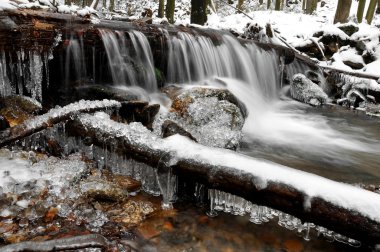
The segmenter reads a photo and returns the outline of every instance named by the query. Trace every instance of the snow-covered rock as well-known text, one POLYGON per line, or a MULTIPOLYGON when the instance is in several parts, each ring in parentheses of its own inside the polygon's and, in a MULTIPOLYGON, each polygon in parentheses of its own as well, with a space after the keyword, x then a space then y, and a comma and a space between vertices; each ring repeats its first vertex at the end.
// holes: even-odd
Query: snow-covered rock
POLYGON ((244 122, 244 116, 246 112, 240 108, 238 100, 227 90, 195 87, 184 91, 176 97, 172 97, 173 101, 170 114, 161 114, 155 121, 153 127, 156 133, 162 135, 162 131, 161 127, 166 120, 171 120, 188 132, 200 143, 209 146, 232 149, 236 149, 242 136, 242 129, 244 122))
POLYGON ((306 75, 301 74, 297 74, 293 76, 293 81, 291 82, 290 89, 291 96, 295 99, 302 102, 315 106, 319 106, 325 103, 328 97, 324 92, 321 87, 314 83, 305 76, 306 75))

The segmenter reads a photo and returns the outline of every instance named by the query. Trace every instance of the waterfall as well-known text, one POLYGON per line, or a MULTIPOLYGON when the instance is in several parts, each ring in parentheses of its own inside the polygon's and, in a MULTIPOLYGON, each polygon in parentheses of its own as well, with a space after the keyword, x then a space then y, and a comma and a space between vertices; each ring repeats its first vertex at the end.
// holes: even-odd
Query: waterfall
POLYGON ((145 35, 137 31, 131 31, 127 33, 130 39, 131 43, 129 44, 125 33, 119 31, 115 32, 108 30, 99 29, 106 52, 108 60, 108 65, 112 76, 113 84, 116 85, 139 86, 149 91, 154 91, 157 89, 157 85, 154 68, 153 57, 149 43, 145 35))

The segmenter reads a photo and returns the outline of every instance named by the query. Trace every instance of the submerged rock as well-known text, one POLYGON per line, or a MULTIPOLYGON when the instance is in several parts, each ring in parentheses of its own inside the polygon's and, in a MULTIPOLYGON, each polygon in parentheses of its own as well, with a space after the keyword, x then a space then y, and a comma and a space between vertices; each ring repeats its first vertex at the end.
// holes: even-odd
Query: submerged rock
POLYGON ((96 200, 116 201, 120 201, 126 198, 128 195, 127 191, 122 189, 120 186, 114 183, 98 179, 93 179, 88 181, 84 181, 80 183, 80 187, 81 193, 85 196, 89 198, 92 198, 96 200))
MULTIPOLYGON (((197 87, 185 89, 178 96, 170 95, 173 100, 170 113, 166 114, 162 114, 155 120, 154 127, 155 132, 161 135, 164 133, 169 135, 169 132, 162 132, 168 129, 162 125, 168 120, 172 121, 177 125, 175 128, 186 135, 185 131, 190 134, 199 143, 209 146, 232 149, 236 149, 242 136, 242 128, 247 114, 245 106, 233 95, 228 90, 211 88, 197 87), (183 128, 180 131, 178 127, 183 128)), ((176 88, 175 93, 180 93, 176 88)))
POLYGON ((293 76, 293 80, 290 86, 290 91, 292 98, 296 99, 296 100, 315 106, 319 106, 325 103, 328 97, 326 93, 325 94, 321 87, 314 83, 304 75, 302 74, 297 74, 293 76))

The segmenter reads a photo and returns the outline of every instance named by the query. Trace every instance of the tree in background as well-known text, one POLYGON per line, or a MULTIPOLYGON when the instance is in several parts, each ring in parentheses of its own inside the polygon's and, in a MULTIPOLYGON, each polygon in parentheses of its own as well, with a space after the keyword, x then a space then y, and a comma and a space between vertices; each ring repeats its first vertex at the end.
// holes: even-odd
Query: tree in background
POLYGON ((244 0, 238 0, 237 9, 240 11, 244 11, 243 8, 244 0))
POLYGON ((359 3, 357 11, 357 20, 360 24, 362 22, 363 16, 366 0, 359 0, 359 3))
POLYGON ((372 20, 375 12, 376 6, 378 2, 378 0, 370 0, 370 1, 367 12, 366 17, 367 23, 370 24, 372 23, 372 20))
POLYGON ((270 9, 272 2, 271 4, 271 0, 267 0, 267 9, 270 9))
POLYGON ((317 6, 318 0, 305 0, 305 13, 308 14, 313 14, 313 12, 317 10, 317 6))
MULTIPOLYGON (((337 9, 335 14, 334 23, 346 23, 349 16, 350 8, 351 8, 352 0, 339 0, 338 2, 337 9)), ((374 0, 376 1, 378 0, 374 0)))
POLYGON ((275 10, 277 11, 281 10, 281 0, 276 0, 275 3, 275 10))
POLYGON ((207 20, 207 9, 208 1, 200 0, 191 0, 191 23, 193 23, 203 25, 207 20))
POLYGON ((175 4, 175 0, 167 0, 166 5, 166 18, 167 18, 169 23, 173 24, 174 22, 174 16, 175 4))
POLYGON ((165 0, 159 0, 158 15, 159 18, 163 18, 165 13, 164 12, 165 0))
POLYGON ((378 0, 377 7, 376 14, 380 14, 380 0, 378 0))

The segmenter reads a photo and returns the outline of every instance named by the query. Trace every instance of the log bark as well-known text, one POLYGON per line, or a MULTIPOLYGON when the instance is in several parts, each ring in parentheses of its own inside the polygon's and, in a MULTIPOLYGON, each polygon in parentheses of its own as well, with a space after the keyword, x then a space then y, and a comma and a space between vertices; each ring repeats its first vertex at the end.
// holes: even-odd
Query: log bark
POLYGON ((27 120, 23 123, 7 129, 3 131, 0 131, 0 148, 6 146, 33 134, 41 131, 61 122, 66 121, 73 117, 79 113, 92 113, 98 111, 105 111, 105 110, 118 108, 122 105, 118 102, 105 100, 100 102, 98 101, 90 101, 78 103, 71 104, 65 107, 51 110, 47 113, 43 115, 35 117, 31 119, 27 120))
MULTIPOLYGON (((267 181, 266 187, 262 187, 262 180, 259 175, 227 165, 221 165, 212 161, 197 153, 192 155, 177 153, 173 154, 173 148, 183 148, 187 150, 202 148, 199 152, 211 154, 217 152, 216 156, 222 157, 226 155, 236 158, 236 162, 241 162, 240 158, 245 158, 235 152, 202 146, 189 140, 181 139, 181 146, 165 142, 171 140, 159 138, 152 140, 149 135, 140 134, 141 131, 135 131, 127 126, 119 123, 103 121, 104 125, 93 125, 91 116, 84 116, 66 124, 66 131, 69 135, 79 137, 86 137, 86 144, 94 144, 103 148, 105 146, 119 154, 147 164, 153 167, 157 167, 162 157, 172 156, 176 163, 172 166, 175 173, 179 176, 184 176, 205 184, 210 187, 237 195, 255 203, 283 211, 297 217, 306 222, 311 222, 370 245, 377 244, 380 240, 380 223, 358 212, 341 207, 338 203, 329 202, 322 197, 316 197, 310 198, 294 186, 280 181, 267 181), (305 209, 305 201, 310 202, 310 208, 305 209), (116 133, 122 131, 127 133, 121 136, 116 133), (112 127, 118 128, 112 132, 112 127)), ((251 163, 243 163, 250 167, 258 165, 253 158, 251 163)), ((369 194, 378 197, 372 192, 357 189, 369 194)))

